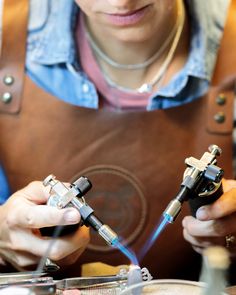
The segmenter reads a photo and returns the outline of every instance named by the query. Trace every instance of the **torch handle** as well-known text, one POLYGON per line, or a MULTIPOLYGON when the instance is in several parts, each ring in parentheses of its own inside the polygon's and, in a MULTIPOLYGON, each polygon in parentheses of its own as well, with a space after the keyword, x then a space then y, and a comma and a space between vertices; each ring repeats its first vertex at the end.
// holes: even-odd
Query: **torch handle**
POLYGON ((199 196, 192 198, 189 199, 189 203, 192 215, 192 216, 196 217, 196 213, 199 208, 205 205, 207 205, 211 204, 217 200, 223 193, 222 183, 221 183, 217 190, 213 193, 209 195, 203 196, 199 196))

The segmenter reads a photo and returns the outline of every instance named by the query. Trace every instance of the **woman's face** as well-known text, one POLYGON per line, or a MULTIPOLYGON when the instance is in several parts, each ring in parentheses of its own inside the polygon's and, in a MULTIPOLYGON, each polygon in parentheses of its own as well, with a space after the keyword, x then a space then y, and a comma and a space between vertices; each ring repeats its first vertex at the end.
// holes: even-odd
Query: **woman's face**
POLYGON ((75 1, 87 17, 91 30, 96 34, 105 34, 123 41, 144 41, 157 33, 156 28, 158 31, 160 22, 170 16, 170 12, 176 4, 176 0, 75 0, 75 1))

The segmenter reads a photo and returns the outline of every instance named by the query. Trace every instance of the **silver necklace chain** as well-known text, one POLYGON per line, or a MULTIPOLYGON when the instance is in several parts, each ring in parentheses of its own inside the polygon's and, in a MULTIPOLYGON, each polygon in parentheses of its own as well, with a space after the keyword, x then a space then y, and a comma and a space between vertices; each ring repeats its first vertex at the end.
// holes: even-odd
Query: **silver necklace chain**
POLYGON ((173 28, 168 37, 164 42, 160 48, 155 54, 145 61, 141 63, 135 64, 121 64, 115 61, 102 51, 93 38, 86 25, 85 26, 85 31, 86 37, 91 47, 96 54, 105 62, 109 65, 116 68, 120 69, 129 70, 136 70, 148 67, 150 65, 161 56, 161 55, 169 44, 173 38, 176 32, 177 23, 173 28))
POLYGON ((175 35, 169 51, 159 70, 156 75, 152 78, 150 82, 142 84, 139 88, 134 89, 127 87, 119 85, 112 80, 103 68, 99 62, 99 65, 101 70, 103 74, 104 78, 108 84, 110 86, 124 92, 131 93, 149 93, 153 91, 153 87, 157 84, 159 86, 170 64, 175 52, 180 39, 181 33, 182 33, 185 20, 185 12, 182 1, 180 1, 181 3, 180 11, 177 23, 175 27, 176 29, 176 33, 175 35))

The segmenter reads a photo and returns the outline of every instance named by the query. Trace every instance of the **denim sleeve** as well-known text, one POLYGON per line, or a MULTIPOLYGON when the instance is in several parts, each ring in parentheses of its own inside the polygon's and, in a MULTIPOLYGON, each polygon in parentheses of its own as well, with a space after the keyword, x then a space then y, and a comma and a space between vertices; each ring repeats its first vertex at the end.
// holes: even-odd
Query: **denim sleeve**
POLYGON ((4 203, 7 200, 10 195, 10 190, 6 175, 5 174, 5 173, 2 166, 0 164, 0 205, 4 203))

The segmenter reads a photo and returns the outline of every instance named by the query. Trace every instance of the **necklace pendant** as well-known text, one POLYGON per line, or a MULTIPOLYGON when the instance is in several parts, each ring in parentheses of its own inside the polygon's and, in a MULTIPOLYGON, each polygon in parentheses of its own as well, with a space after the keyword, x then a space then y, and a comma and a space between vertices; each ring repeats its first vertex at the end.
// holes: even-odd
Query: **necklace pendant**
POLYGON ((152 92, 152 85, 146 83, 144 84, 139 88, 138 87, 138 92, 142 94, 143 93, 148 93, 152 92))

